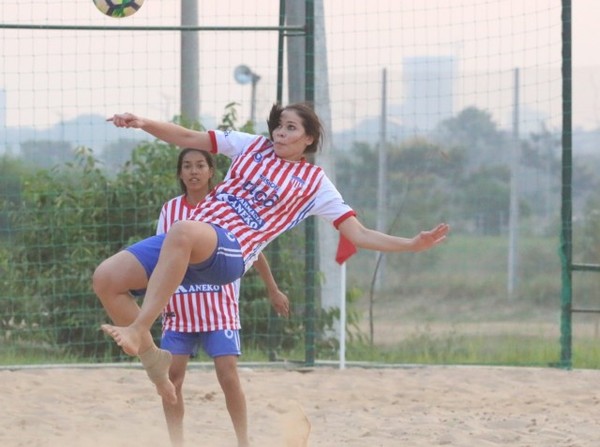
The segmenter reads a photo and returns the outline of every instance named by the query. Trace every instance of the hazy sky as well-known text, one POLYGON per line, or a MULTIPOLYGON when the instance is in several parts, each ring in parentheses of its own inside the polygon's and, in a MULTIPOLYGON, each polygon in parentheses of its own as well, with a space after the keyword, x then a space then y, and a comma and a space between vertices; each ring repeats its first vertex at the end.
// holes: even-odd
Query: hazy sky
MULTIPOLYGON (((513 68, 519 67, 522 72, 524 99, 552 125, 560 124, 560 0, 324 0, 331 99, 336 129, 347 128, 360 119, 377 113, 380 107, 381 71, 387 68, 391 111, 403 102, 402 68, 406 56, 454 56, 457 61, 457 109, 473 104, 492 110, 499 122, 505 123, 510 115, 513 68)), ((11 127, 26 126, 44 127, 86 113, 106 115, 127 110, 167 120, 179 111, 179 37, 177 32, 0 30, 0 87, 6 91, 6 124, 11 127)), ((202 32, 201 37, 201 114, 218 117, 227 102, 242 102, 241 119, 248 119, 250 87, 236 84, 232 77, 233 68, 243 62, 262 76, 257 88, 257 116, 262 117, 275 98, 276 62, 276 35, 271 32, 202 32)), ((138 14, 126 19, 106 19, 94 7, 91 0, 14 1, 0 7, 0 23, 90 25, 179 25, 179 2, 175 0, 147 0, 138 14)), ((600 83, 600 52, 597 48, 596 30, 600 21, 600 0, 573 0, 573 51, 575 124, 588 128, 600 127, 600 96, 596 90, 600 83)), ((278 0, 200 0, 200 25, 273 26, 277 24, 278 0)))

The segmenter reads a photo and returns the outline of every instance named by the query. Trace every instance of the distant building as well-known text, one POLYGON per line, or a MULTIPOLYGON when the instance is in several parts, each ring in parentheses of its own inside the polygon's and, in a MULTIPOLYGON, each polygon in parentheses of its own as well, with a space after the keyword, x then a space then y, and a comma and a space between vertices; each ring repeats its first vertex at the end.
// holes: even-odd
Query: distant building
POLYGON ((421 57, 405 57, 403 63, 403 81, 404 89, 403 93, 402 120, 403 125, 408 131, 417 132, 426 132, 432 129, 441 121, 453 116, 454 110, 454 85, 456 74, 456 64, 453 56, 423 56, 421 57))

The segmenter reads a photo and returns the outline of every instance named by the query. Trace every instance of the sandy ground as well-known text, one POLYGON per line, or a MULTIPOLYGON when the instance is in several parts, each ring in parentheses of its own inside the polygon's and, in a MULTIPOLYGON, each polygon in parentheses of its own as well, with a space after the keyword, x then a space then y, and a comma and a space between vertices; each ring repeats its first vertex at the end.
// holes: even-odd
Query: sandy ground
MULTIPOLYGON (((298 416, 304 412, 312 426, 308 441, 309 446, 455 446, 474 447, 497 446, 600 446, 600 410, 599 397, 600 371, 532 368, 436 366, 376 369, 350 367, 344 370, 322 367, 303 370, 268 369, 242 366, 240 372, 248 402, 251 438, 254 446, 291 446, 284 436, 302 425, 298 416)), ((27 446, 96 447, 169 446, 160 400, 142 369, 107 367, 68 368, 0 369, 0 447, 27 446)), ((186 406, 185 430, 188 446, 235 446, 235 440, 222 395, 213 371, 201 368, 190 368, 184 391, 186 406)))

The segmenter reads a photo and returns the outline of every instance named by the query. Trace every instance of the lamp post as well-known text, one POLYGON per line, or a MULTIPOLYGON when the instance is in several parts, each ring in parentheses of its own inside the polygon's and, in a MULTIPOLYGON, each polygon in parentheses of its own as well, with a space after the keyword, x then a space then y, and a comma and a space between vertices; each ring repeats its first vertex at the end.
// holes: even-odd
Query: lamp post
POLYGON ((251 107, 250 120, 253 126, 255 125, 256 94, 256 87, 257 83, 260 79, 260 76, 252 71, 248 66, 244 65, 240 65, 235 68, 234 73, 234 77, 237 82, 242 85, 246 84, 251 83, 251 107))

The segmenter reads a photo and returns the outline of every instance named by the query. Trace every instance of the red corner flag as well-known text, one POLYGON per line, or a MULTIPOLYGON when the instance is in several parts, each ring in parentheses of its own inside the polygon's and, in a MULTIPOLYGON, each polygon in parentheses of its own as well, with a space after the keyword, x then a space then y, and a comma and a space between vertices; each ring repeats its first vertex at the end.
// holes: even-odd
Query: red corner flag
POLYGON ((335 258, 337 263, 342 264, 357 252, 357 250, 353 243, 351 242, 340 233, 340 236, 337 249, 336 258, 335 258))

